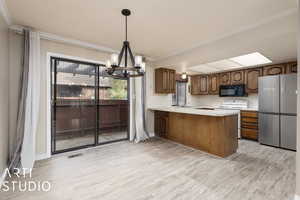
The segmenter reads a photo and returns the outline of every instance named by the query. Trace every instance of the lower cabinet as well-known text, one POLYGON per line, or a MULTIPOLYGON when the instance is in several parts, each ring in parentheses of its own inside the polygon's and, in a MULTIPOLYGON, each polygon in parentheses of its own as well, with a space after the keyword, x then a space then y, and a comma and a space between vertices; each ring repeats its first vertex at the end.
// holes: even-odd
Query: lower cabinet
POLYGON ((155 118, 154 122, 154 126, 155 134, 156 136, 166 138, 168 132, 169 126, 168 128, 169 120, 169 114, 168 112, 156 111, 155 110, 155 114, 154 118, 155 118))
POLYGON ((258 127, 258 113, 255 111, 241 111, 241 137, 245 139, 258 140, 258 136, 259 132, 258 127))

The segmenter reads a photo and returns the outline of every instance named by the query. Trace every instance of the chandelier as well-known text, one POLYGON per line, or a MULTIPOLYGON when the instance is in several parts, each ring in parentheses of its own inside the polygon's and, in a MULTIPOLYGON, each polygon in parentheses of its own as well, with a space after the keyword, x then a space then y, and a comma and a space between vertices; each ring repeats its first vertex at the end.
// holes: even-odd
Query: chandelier
POLYGON ((115 53, 111 55, 111 59, 106 62, 107 72, 109 75, 118 78, 122 78, 139 77, 144 75, 145 69, 145 64, 143 61, 143 57, 138 55, 134 57, 130 47, 129 41, 127 41, 127 17, 130 16, 131 12, 129 9, 124 9, 120 12, 125 16, 125 41, 123 42, 123 46, 119 54, 115 53), (131 64, 129 67, 129 60, 131 64))

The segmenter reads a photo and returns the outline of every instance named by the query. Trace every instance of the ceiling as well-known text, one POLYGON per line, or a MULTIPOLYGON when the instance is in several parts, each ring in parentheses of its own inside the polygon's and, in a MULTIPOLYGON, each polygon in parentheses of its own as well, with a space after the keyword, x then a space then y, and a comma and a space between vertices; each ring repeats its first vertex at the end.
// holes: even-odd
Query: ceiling
POLYGON ((153 0, 149 1, 133 0, 128 1, 120 0, 109 0, 105 1, 93 0, 86 1, 80 0, 28 0, 24 1, 16 0, 5 0, 14 24, 29 26, 42 31, 107 47, 118 50, 121 46, 124 39, 124 20, 120 13, 122 8, 129 8, 133 12, 128 21, 129 29, 129 40, 134 51, 151 58, 155 60, 154 65, 171 66, 185 72, 190 67, 204 63, 216 61, 252 52, 259 52, 278 62, 295 58, 297 50, 296 46, 297 18, 297 0, 228 0, 224 1, 216 0, 191 0, 187 1, 177 0, 153 0))

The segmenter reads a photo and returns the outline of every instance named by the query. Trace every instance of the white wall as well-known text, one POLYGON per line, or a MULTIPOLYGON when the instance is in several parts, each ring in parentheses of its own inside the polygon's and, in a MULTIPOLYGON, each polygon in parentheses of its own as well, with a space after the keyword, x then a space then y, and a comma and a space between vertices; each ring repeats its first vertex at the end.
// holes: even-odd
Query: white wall
MULTIPOLYGON (((146 66, 146 107, 157 106, 170 106, 172 103, 172 95, 170 94, 156 94, 155 91, 155 68, 153 67, 151 67, 151 62, 150 64, 146 66)), ((154 112, 152 111, 147 110, 146 118, 147 124, 147 128, 148 132, 153 133, 154 133, 154 112)))
POLYGON ((8 152, 8 122, 9 124, 8 117, 8 99, 9 93, 8 86, 9 82, 8 78, 9 76, 8 53, 8 46, 9 48, 8 41, 8 26, 0 14, 0 176, 2 176, 2 171, 6 168, 7 164, 8 152))
MULTIPOLYGON (((296 163, 297 163, 296 170, 296 177, 297 175, 296 182, 296 195, 299 195, 297 196, 299 197, 294 200, 300 199, 300 115, 300 95, 299 97, 300 91, 300 74, 299 72, 298 74, 298 87, 297 106, 297 144, 296 163)), ((300 8, 298 3, 298 62, 299 64, 300 62, 300 8)), ((298 63, 298 73, 299 71, 300 73, 300 67, 298 63)), ((298 1, 300 4, 300 0, 298 1)))

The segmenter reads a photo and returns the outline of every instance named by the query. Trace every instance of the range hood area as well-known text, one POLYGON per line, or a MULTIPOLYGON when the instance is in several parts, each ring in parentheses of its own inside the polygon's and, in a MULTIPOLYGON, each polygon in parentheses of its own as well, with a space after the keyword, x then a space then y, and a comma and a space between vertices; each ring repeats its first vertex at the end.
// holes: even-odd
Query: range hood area
POLYGON ((219 96, 222 97, 242 97, 247 96, 245 89, 245 84, 241 84, 239 85, 220 85, 219 90, 219 96))

